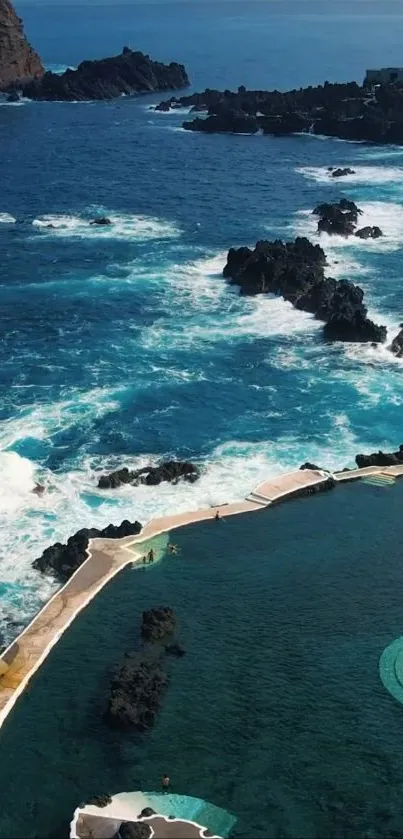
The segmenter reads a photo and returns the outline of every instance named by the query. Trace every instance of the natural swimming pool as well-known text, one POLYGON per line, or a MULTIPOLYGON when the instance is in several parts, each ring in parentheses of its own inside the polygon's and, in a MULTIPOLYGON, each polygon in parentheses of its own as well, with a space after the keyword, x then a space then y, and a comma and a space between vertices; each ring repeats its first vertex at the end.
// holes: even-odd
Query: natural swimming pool
POLYGON ((385 647, 403 633, 403 565, 399 548, 403 483, 385 488, 358 483, 313 498, 291 501, 263 512, 188 526, 171 535, 181 552, 145 570, 126 569, 99 594, 57 644, 8 719, 0 734, 0 837, 53 837, 64 835, 75 807, 94 793, 158 788, 162 772, 169 772, 173 792, 198 796, 234 813, 238 819, 233 835, 241 837, 391 837, 401 835, 403 827, 401 736, 403 708, 383 687, 379 674, 379 659, 385 647), (126 652, 137 647, 142 609, 162 604, 174 607, 180 621, 179 636, 187 651, 185 658, 169 662, 172 680, 154 730, 142 736, 110 731, 101 720, 110 670, 126 652))

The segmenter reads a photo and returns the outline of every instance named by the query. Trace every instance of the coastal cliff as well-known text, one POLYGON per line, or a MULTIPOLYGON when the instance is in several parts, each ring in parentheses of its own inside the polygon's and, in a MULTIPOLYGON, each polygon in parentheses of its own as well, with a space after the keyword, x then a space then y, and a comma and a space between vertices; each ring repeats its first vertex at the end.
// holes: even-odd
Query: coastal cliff
POLYGON ((31 79, 39 79, 44 75, 44 69, 40 57, 30 45, 25 37, 22 23, 9 0, 0 0, 0 90, 6 90, 14 85, 23 83, 31 79))

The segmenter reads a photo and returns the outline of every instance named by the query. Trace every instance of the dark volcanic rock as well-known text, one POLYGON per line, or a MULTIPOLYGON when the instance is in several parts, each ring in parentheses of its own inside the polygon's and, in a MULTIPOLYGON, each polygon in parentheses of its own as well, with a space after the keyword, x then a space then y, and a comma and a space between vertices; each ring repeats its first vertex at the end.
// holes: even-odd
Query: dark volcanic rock
POLYGON ((153 725, 162 700, 163 694, 168 684, 168 677, 161 668, 159 660, 147 658, 143 653, 137 653, 126 656, 123 663, 116 672, 112 680, 109 700, 105 717, 109 724, 118 728, 134 728, 139 731, 145 731, 153 725))
POLYGON ((135 486, 142 484, 153 486, 157 485, 164 481, 175 483, 182 479, 191 483, 195 482, 199 477, 199 470, 193 463, 178 461, 166 461, 155 467, 145 467, 141 469, 133 471, 129 471, 126 467, 106 475, 100 477, 98 483, 98 487, 102 489, 111 489, 119 487, 120 485, 129 483, 135 486))
POLYGON ((403 444, 401 444, 398 451, 393 453, 385 453, 381 451, 367 455, 359 454, 355 458, 358 468, 363 468, 371 466, 386 466, 399 465, 403 464, 403 444))
POLYGON ((337 235, 348 236, 354 234, 359 214, 363 212, 354 203, 343 198, 337 203, 332 204, 324 203, 317 206, 313 211, 314 214, 319 216, 318 228, 318 232, 325 232, 332 235, 337 235))
POLYGON ((367 226, 360 229, 355 232, 355 236, 365 240, 370 238, 375 239, 382 237, 383 233, 381 229, 377 226, 367 226))
POLYGON ((38 100, 48 100, 77 101, 110 99, 118 96, 181 88, 185 87, 190 83, 184 66, 176 63, 167 65, 151 60, 149 56, 137 51, 135 52, 125 47, 121 55, 99 60, 82 62, 76 70, 68 69, 61 76, 48 71, 41 79, 26 84, 22 89, 25 96, 38 100))
POLYGON ((120 525, 116 526, 111 524, 101 530, 94 528, 81 530, 68 539, 67 544, 56 543, 45 550, 41 556, 33 562, 33 567, 41 572, 51 574, 63 583, 67 581, 87 557, 87 548, 90 539, 97 537, 115 539, 131 535, 137 535, 142 530, 142 525, 138 522, 123 521, 120 525))
POLYGON ((123 822, 120 826, 117 836, 121 839, 149 839, 153 834, 151 826, 149 824, 142 822, 123 822))
POLYGON ((165 650, 168 655, 171 655, 177 657, 182 657, 185 655, 186 651, 184 647, 179 643, 173 643, 165 646, 165 650))
POLYGON ((401 329, 397 336, 393 340, 390 349, 398 358, 403 358, 403 329, 401 329))
POLYGON ((94 219, 90 221, 90 225, 108 226, 112 224, 112 222, 109 218, 105 217, 100 217, 94 219))
POLYGON ((149 807, 145 807, 141 812, 138 817, 141 818, 148 818, 154 815, 156 815, 156 811, 149 807))
POLYGON ((326 321, 324 332, 326 340, 371 341, 379 342, 386 340, 386 328, 372 323, 367 317, 367 310, 363 302, 363 290, 349 281, 338 281, 324 276, 325 254, 319 245, 315 246, 305 238, 298 238, 293 242, 284 243, 279 240, 273 242, 263 241, 258 242, 254 250, 244 247, 237 249, 232 248, 229 252, 223 273, 230 283, 239 285, 241 294, 275 293, 282 296, 297 308, 315 314, 316 318, 326 321))
POLYGON ((307 462, 300 466, 300 470, 312 470, 317 471, 321 468, 316 465, 308 462, 307 462))
POLYGON ((355 174, 355 170, 352 169, 348 167, 344 168, 339 168, 332 170, 332 177, 335 178, 345 177, 346 176, 355 174))
POLYGON ((0 91, 10 89, 13 85, 17 86, 31 79, 40 78, 44 73, 43 65, 38 55, 29 44, 24 34, 22 21, 17 15, 9 0, 0 0, 0 91))
MULTIPOLYGON (((171 101, 170 107, 186 106, 195 111, 208 111, 207 119, 198 118, 186 121, 183 125, 187 130, 214 132, 253 133, 259 128, 266 134, 282 135, 305 132, 350 140, 401 144, 403 140, 403 88, 399 85, 380 85, 375 92, 354 82, 343 84, 330 84, 326 81, 324 85, 283 92, 275 91, 247 90, 242 86, 235 92, 227 90, 221 91, 207 89, 203 92, 171 101), (241 114, 249 120, 243 125, 241 114)), ((354 172, 348 167, 331 170, 336 178, 345 176, 354 172)))
POLYGON ((107 794, 100 794, 93 797, 85 803, 89 805, 93 805, 101 808, 105 807, 113 801, 111 795, 106 793, 107 794))
POLYGON ((148 610, 143 612, 141 629, 141 633, 144 640, 148 642, 155 642, 159 641, 168 635, 172 635, 175 631, 176 627, 176 617, 174 611, 169 607, 162 607, 148 610))

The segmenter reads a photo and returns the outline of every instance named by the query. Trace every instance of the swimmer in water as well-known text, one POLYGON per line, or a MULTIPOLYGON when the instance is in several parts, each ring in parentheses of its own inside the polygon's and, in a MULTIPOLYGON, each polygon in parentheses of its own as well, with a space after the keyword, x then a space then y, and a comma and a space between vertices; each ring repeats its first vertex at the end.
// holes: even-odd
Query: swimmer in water
POLYGON ((178 554, 178 552, 179 550, 177 545, 173 544, 169 544, 168 546, 168 550, 170 554, 174 554, 174 555, 178 554))

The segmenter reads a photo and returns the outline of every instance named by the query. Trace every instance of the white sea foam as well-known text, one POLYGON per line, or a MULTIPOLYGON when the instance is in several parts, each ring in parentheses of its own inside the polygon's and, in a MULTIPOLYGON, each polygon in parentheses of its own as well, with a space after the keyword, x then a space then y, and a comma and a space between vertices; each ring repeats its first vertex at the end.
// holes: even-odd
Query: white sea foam
POLYGON ((354 169, 354 174, 349 175, 338 178, 332 177, 332 172, 326 167, 301 167, 295 170, 307 178, 321 184, 337 186, 343 189, 343 184, 364 184, 377 185, 390 183, 394 184, 403 182, 403 167, 396 167, 357 166, 353 164, 350 168, 354 169))
POLYGON ((311 210, 305 210, 297 213, 294 228, 296 234, 308 236, 311 240, 320 244, 329 256, 333 253, 333 259, 337 259, 336 253, 348 248, 355 250, 369 249, 376 252, 394 251, 399 249, 403 242, 403 206, 394 202, 359 202, 359 207, 363 211, 358 220, 358 228, 376 225, 380 227, 384 234, 382 238, 363 240, 351 235, 347 238, 339 236, 331 236, 325 233, 318 234, 317 230, 318 218, 311 210))
POLYGON ((16 223, 16 218, 11 215, 8 213, 0 213, 0 223, 5 224, 12 224, 16 223))
POLYGON ((180 235, 180 230, 173 223, 148 216, 113 213, 106 211, 97 211, 93 215, 77 216, 62 214, 53 215, 47 214, 39 217, 33 221, 33 226, 39 230, 42 235, 80 238, 130 240, 144 240, 173 238, 180 235), (99 217, 105 214, 113 224, 105 225, 90 224, 91 219, 99 217))

